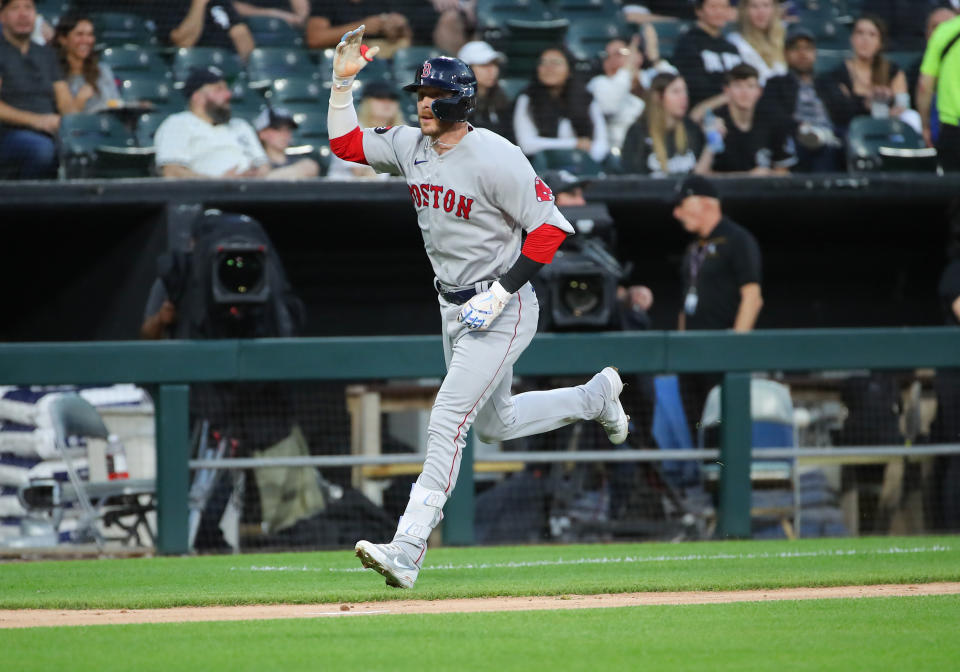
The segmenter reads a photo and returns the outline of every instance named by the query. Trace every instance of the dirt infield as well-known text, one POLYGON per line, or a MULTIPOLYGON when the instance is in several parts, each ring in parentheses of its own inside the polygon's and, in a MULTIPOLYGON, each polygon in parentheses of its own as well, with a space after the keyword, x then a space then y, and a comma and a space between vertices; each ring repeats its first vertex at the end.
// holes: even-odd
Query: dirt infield
POLYGON ((480 598, 429 601, 421 600, 404 600, 377 602, 294 605, 274 605, 219 607, 197 607, 133 610, 0 610, 0 629, 9 628, 215 621, 332 617, 389 614, 426 614, 602 608, 651 605, 682 605, 761 601, 827 599, 960 594, 960 582, 902 585, 881 585, 811 588, 793 588, 740 591, 671 592, 480 598))

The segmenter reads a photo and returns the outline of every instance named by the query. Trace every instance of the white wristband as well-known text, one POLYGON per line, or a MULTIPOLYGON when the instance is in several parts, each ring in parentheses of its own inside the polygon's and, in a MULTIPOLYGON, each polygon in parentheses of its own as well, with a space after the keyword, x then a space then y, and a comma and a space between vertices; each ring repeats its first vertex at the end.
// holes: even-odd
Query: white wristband
POLYGON ((496 280, 490 287, 491 293, 502 303, 507 303, 510 299, 512 295, 496 280))

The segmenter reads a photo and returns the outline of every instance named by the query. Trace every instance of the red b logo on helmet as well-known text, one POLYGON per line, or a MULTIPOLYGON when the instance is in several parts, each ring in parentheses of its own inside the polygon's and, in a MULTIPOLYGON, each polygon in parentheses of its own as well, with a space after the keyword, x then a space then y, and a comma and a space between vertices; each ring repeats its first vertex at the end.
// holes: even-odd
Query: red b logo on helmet
POLYGON ((432 70, 432 66, 429 62, 425 62, 422 69, 421 78, 429 78, 431 74, 432 70))

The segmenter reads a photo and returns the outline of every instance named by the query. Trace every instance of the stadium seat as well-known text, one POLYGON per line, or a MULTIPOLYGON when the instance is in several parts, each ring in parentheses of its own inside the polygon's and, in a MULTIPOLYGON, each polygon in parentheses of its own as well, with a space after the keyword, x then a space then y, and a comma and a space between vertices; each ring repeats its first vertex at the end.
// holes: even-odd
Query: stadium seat
POLYGON ((327 103, 293 103, 284 105, 292 114, 299 127, 295 132, 295 136, 305 139, 328 138, 327 117, 328 108, 327 103))
POLYGON ((611 21, 622 21, 620 14, 621 9, 618 3, 611 0, 549 0, 547 6, 553 15, 575 21, 582 19, 599 18, 611 21))
POLYGON ((330 80, 332 75, 332 65, 334 53, 333 49, 328 48, 326 49, 317 49, 307 50, 308 55, 315 66, 315 69, 321 79, 330 80))
POLYGON ((292 103, 304 103, 325 104, 329 92, 318 80, 310 79, 295 79, 280 79, 275 81, 267 95, 271 103, 277 105, 286 105, 292 103))
POLYGON ((100 53, 100 63, 109 66, 119 79, 129 79, 130 73, 152 73, 167 74, 168 68, 158 52, 150 48, 132 45, 124 45, 117 47, 108 47, 100 53))
POLYGON ((171 83, 165 76, 143 72, 132 78, 123 80, 119 88, 121 97, 127 103, 143 101, 152 103, 158 107, 183 107, 184 103, 181 96, 175 94, 171 83))
POLYGON ((178 49, 174 54, 172 70, 175 82, 181 83, 185 80, 191 68, 214 66, 222 70, 228 82, 235 80, 242 71, 242 65, 234 52, 226 49, 211 47, 192 47, 178 49))
POLYGON ((530 84, 530 77, 502 77, 499 81, 500 86, 511 101, 515 100, 520 93, 530 84))
POLYGON ((156 41, 154 31, 141 15, 136 14, 117 12, 104 12, 91 15, 94 26, 96 39, 99 44, 119 45, 123 44, 142 45, 154 44, 156 41))
POLYGON ((231 114, 232 118, 241 119, 252 123, 266 105, 265 101, 258 96, 240 100, 231 100, 231 114))
POLYGON ((392 68, 394 79, 398 82, 405 83, 412 82, 416 72, 423 62, 430 58, 442 55, 442 52, 433 47, 427 46, 414 46, 399 50, 392 56, 392 68))
POLYGON ((153 156, 152 151, 139 148, 136 139, 119 119, 109 114, 71 114, 62 116, 59 134, 61 158, 61 171, 64 178, 131 177, 148 176, 153 156))
POLYGON ((885 53, 886 58, 897 65, 902 70, 906 72, 924 56, 921 52, 913 51, 890 51, 885 53))
POLYGON ((534 21, 550 20, 553 16, 548 7, 540 0, 477 0, 476 9, 477 24, 478 30, 485 34, 489 30, 497 30, 509 20, 534 21))
POLYGON ((821 49, 817 51, 817 59, 815 65, 815 74, 818 75, 827 73, 832 71, 842 64, 850 56, 850 52, 846 50, 831 50, 821 49))
POLYGON ((690 27, 690 23, 678 20, 654 22, 652 25, 657 35, 660 54, 664 57, 668 57, 672 55, 677 41, 681 35, 688 31, 690 27))
POLYGON ((248 60, 247 71, 249 82, 249 86, 253 88, 266 89, 272 84, 273 80, 285 78, 297 78, 302 79, 319 77, 316 67, 309 54, 306 50, 290 48, 256 48, 251 53, 248 60))
POLYGON ((566 45, 577 59, 583 61, 591 61, 603 53, 607 43, 614 38, 629 39, 625 26, 621 23, 610 21, 604 18, 591 19, 586 17, 572 22, 566 35, 566 45))
POLYGON ((848 170, 854 172, 884 170, 889 171, 935 172, 937 168, 937 155, 935 149, 926 147, 923 138, 910 126, 896 119, 876 119, 864 116, 856 118, 852 121, 848 132, 847 147, 848 170))
POLYGON ((540 54, 544 49, 563 43, 570 25, 569 21, 564 19, 547 21, 528 21, 510 20, 506 22, 506 37, 501 49, 507 57, 507 61, 500 74, 510 77, 530 77, 534 73, 540 54))
POLYGON ((155 134, 160 125, 169 115, 164 112, 151 112, 143 114, 138 118, 134 133, 135 138, 138 146, 144 148, 153 147, 155 134))
POLYGON ((258 47, 300 47, 303 43, 303 36, 302 31, 292 27, 285 21, 276 17, 262 16, 251 16, 244 19, 250 30, 258 47))
POLYGON ((602 166, 594 161, 585 151, 575 150, 548 150, 542 151, 531 157, 531 164, 536 171, 541 174, 549 170, 566 170, 576 175, 585 176, 598 176, 604 173, 602 166))

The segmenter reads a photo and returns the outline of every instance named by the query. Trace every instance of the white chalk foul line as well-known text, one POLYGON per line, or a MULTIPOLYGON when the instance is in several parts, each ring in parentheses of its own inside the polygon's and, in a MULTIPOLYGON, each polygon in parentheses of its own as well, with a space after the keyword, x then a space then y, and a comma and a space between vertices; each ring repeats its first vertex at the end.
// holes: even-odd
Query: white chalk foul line
MULTIPOLYGON (((655 563, 767 559, 790 559, 816 557, 839 557, 947 552, 953 549, 949 546, 935 545, 930 547, 893 547, 871 550, 842 549, 811 551, 789 551, 773 553, 739 553, 699 554, 577 558, 558 558, 553 560, 517 561, 490 563, 437 564, 424 566, 424 570, 469 570, 526 568, 552 566, 610 564, 655 563)), ((342 568, 279 566, 259 566, 255 565, 248 568, 238 567, 231 567, 231 571, 276 572, 362 572, 366 570, 361 567, 342 568)))

